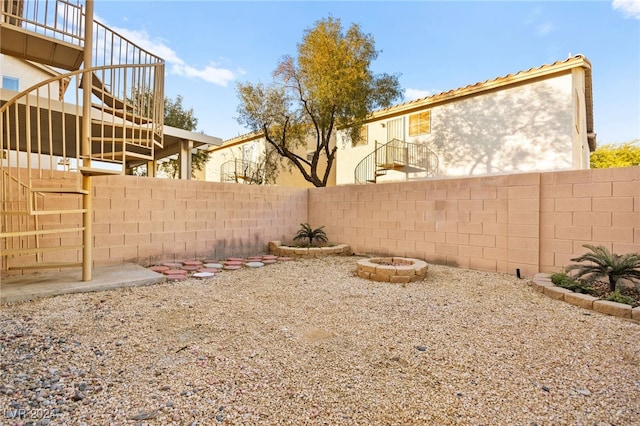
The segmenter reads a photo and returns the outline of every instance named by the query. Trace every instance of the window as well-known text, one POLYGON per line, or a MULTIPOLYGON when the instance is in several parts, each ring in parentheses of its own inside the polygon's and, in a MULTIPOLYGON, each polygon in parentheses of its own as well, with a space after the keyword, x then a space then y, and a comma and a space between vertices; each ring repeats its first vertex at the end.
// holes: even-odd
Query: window
POLYGON ((352 146, 363 146, 368 144, 368 127, 367 125, 363 125, 360 129, 360 138, 358 142, 357 143, 354 141, 352 142, 352 146))
POLYGON ((430 126, 431 128, 431 120, 430 111, 424 111, 419 113, 413 114, 409 116, 409 136, 415 136, 423 134, 429 134, 431 131, 430 126))
POLYGON ((18 92, 19 90, 19 79, 13 77, 3 76, 2 81, 2 88, 5 89, 14 91, 18 92))

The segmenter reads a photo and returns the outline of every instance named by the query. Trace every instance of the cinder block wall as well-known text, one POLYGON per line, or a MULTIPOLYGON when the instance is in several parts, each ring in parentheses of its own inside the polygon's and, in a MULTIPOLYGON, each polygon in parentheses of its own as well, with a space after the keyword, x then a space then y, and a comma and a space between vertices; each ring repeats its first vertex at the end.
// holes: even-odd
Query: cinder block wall
POLYGON ((235 255, 240 256, 266 252, 268 240, 291 238, 307 217, 307 189, 257 186, 167 179, 153 179, 129 176, 94 177, 94 252, 94 266, 131 262, 147 265, 155 262, 199 258, 221 258, 235 255))
POLYGON ((330 239, 349 244, 356 253, 378 255, 392 255, 421 258, 430 262, 475 269, 515 274, 518 268, 525 277, 535 273, 557 271, 569 263, 569 259, 584 252, 583 243, 602 244, 618 253, 640 252, 640 167, 628 168, 521 174, 455 179, 447 179, 315 189, 309 190, 309 221, 313 227, 324 226, 330 239))
MULTIPOLYGON (((513 274, 519 268, 524 276, 561 270, 574 257, 584 252, 583 243, 602 244, 617 253, 640 252, 640 167, 537 173, 365 185, 356 185, 311 189, 244 185, 123 176, 94 177, 93 259, 94 267, 131 262, 147 265, 160 261, 238 256, 264 252, 270 240, 290 241, 303 221, 314 227, 324 226, 331 243, 348 243, 356 253, 413 257, 431 262, 513 274)), ((40 226, 47 228, 78 226, 81 222, 81 214, 40 216, 40 226)), ((80 208, 79 200, 71 195, 50 195, 42 200, 48 209, 80 208)), ((62 244, 81 244, 80 234, 45 234, 40 242, 43 247, 58 247, 62 244)), ((81 261, 80 252, 54 252, 44 255, 44 261, 81 261)), ((1 267, 4 276, 7 272, 4 262, 1 267)))
POLYGON ((616 253, 640 252, 640 167, 628 167, 626 168, 582 170, 560 173, 546 173, 541 175, 541 197, 540 262, 541 270, 545 272, 555 271, 569 264, 571 258, 587 250, 581 246, 586 243, 605 246, 616 253))

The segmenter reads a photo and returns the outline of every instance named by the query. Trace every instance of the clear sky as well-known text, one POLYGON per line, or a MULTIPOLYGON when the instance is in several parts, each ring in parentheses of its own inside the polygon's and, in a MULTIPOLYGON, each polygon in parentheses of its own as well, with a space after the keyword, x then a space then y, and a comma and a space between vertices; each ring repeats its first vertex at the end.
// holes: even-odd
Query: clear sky
POLYGON ((380 53, 372 68, 377 73, 399 74, 406 101, 566 59, 571 55, 584 54, 592 63, 595 131, 598 135, 598 144, 619 143, 640 138, 640 0, 564 1, 531 2, 527 1, 277 1, 129 1, 95 0, 95 18, 119 33, 167 60, 165 95, 173 99, 181 94, 184 107, 193 109, 198 122, 198 130, 225 140, 250 131, 237 123, 237 82, 270 83, 272 72, 283 55, 297 56, 297 45, 302 39, 304 30, 311 28, 319 20, 330 16, 340 19, 345 29, 353 23, 360 25, 362 31, 371 34, 380 53))

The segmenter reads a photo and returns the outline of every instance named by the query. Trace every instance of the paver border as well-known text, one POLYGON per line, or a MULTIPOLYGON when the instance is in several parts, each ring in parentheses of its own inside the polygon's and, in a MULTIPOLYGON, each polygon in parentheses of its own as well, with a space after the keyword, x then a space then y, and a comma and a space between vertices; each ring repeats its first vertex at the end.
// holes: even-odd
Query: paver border
POLYGON ((353 254, 349 245, 345 244, 339 244, 334 246, 316 247, 311 247, 307 248, 301 247, 295 247, 283 246, 281 241, 270 241, 268 247, 270 253, 281 257, 304 258, 309 258, 322 257, 332 255, 337 255, 348 256, 353 254))
POLYGON ((428 266, 426 262, 418 259, 399 257, 378 257, 376 258, 370 258, 362 259, 357 261, 357 275, 361 278, 377 281, 403 284, 423 280, 428 270, 428 266))
POLYGON ((535 290, 546 295, 554 299, 563 301, 582 308, 591 310, 608 315, 614 316, 629 320, 640 325, 640 306, 634 308, 626 304, 610 301, 603 300, 593 296, 574 292, 557 286, 551 282, 551 275, 546 273, 537 273, 530 282, 535 290))

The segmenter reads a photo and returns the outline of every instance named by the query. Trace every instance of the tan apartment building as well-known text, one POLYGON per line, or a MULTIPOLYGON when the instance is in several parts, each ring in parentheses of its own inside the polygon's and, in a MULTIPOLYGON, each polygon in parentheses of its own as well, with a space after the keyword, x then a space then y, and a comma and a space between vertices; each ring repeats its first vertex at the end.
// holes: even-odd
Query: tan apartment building
MULTIPOLYGON (((340 130, 336 135, 338 150, 330 184, 338 185, 417 180, 438 177, 457 177, 540 171, 589 169, 589 155, 596 147, 593 118, 591 63, 582 54, 564 60, 437 94, 373 112, 362 128, 363 140, 356 145, 346 142, 340 130)), ((260 133, 251 133, 225 141, 222 146, 214 148, 205 176, 206 180, 248 183, 246 171, 264 155, 267 145, 260 133)), ((291 173, 281 171, 275 183, 281 185, 310 186, 293 167, 291 173)), ((300 155, 313 153, 311 145, 305 153, 301 149, 300 155)))
MULTIPOLYGON (((210 157, 206 167, 200 178, 207 181, 252 184, 265 184, 267 170, 265 162, 266 155, 269 145, 261 132, 254 132, 227 140, 222 145, 210 148, 210 157)), ((289 167, 289 160, 273 155, 278 168, 275 184, 283 186, 306 188, 314 187, 311 183, 306 180, 295 166, 289 167)), ((315 149, 315 140, 310 138, 307 147, 298 147, 296 154, 310 161, 315 149)), ((330 173, 327 186, 336 186, 336 165, 335 161, 330 173)), ((326 168, 326 157, 321 154, 318 168, 320 175, 326 168)), ((335 143, 335 133, 332 141, 335 143)))

